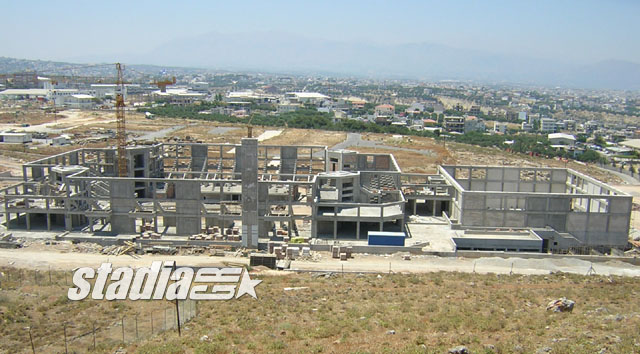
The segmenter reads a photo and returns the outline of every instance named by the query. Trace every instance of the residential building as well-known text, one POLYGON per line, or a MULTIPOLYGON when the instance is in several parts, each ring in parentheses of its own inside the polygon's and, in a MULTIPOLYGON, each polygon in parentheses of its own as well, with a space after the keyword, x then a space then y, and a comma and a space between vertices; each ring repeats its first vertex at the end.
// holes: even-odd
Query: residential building
POLYGON ((387 104, 382 104, 375 107, 375 115, 378 116, 390 116, 394 115, 395 111, 395 107, 393 105, 387 104))
POLYGON ((518 120, 523 121, 527 121, 527 112, 525 111, 521 111, 519 112, 518 113, 518 120))
POLYGON ((552 134, 548 134, 548 139, 551 145, 555 145, 574 146, 576 141, 576 139, 573 135, 562 133, 550 133, 552 134))
POLYGON ((484 120, 480 119, 475 116, 467 116, 464 120, 464 133, 474 132, 484 132, 486 128, 485 125, 484 120))
POLYGON ((448 117, 444 117, 444 128, 447 132, 454 133, 459 133, 463 134, 465 131, 465 119, 464 117, 452 116, 446 116, 448 117))
POLYGON ((507 123, 503 122, 494 122, 494 127, 493 129, 494 133, 505 134, 506 134, 507 130, 507 123))
POLYGON ((554 119, 550 118, 541 118, 540 121, 540 131, 543 132, 552 133, 556 131, 556 122, 554 119))

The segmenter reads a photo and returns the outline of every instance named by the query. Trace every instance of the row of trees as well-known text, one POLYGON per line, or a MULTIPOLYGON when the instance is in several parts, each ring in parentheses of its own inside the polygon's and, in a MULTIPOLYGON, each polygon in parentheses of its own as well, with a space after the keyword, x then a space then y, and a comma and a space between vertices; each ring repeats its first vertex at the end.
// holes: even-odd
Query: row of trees
MULTIPOLYGON (((276 115, 252 114, 251 121, 253 125, 307 129, 317 129, 337 131, 360 132, 381 133, 440 138, 439 134, 434 134, 430 132, 413 130, 403 127, 389 125, 385 126, 369 122, 347 119, 334 122, 333 115, 308 108, 276 115)), ((529 134, 505 135, 489 135, 478 132, 472 132, 464 134, 448 136, 452 141, 486 147, 497 147, 521 153, 533 153, 545 156, 554 157, 573 158, 572 153, 564 150, 552 148, 546 136, 529 134), (506 141, 513 141, 513 144, 505 144, 506 141)), ((182 106, 167 105, 153 108, 141 108, 140 111, 147 111, 158 116, 186 119, 195 119, 231 123, 247 123, 248 119, 213 113, 205 114, 199 112, 218 106, 218 103, 205 103, 200 105, 182 106)), ((598 152, 588 149, 582 154, 575 159, 586 162, 606 162, 606 158, 602 157, 598 152)))
MULTIPOLYGON (((347 119, 335 123, 332 115, 328 113, 320 112, 314 109, 309 109, 305 108, 293 112, 289 112, 278 115, 252 114, 251 119, 252 124, 263 126, 284 127, 306 129, 318 129, 338 131, 363 132, 395 134, 430 137, 437 137, 433 133, 427 132, 411 130, 405 127, 391 126, 384 126, 373 123, 347 119)), ((207 103, 206 104, 187 106, 177 106, 169 105, 151 108, 140 108, 139 111, 144 112, 149 112, 157 116, 186 119, 193 119, 231 123, 247 123, 248 119, 213 113, 204 114, 199 112, 215 107, 215 104, 207 103)))

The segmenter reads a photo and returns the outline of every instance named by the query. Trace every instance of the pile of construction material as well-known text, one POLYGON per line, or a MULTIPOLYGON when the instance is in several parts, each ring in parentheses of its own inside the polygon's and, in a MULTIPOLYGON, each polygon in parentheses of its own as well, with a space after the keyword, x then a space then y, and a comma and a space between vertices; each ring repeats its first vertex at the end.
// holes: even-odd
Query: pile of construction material
POLYGON ((275 254, 277 259, 280 260, 284 259, 293 260, 299 259, 300 260, 315 260, 319 259, 319 255, 311 253, 310 247, 306 246, 293 245, 285 243, 279 244, 272 242, 268 242, 268 254, 275 254))
POLYGON ((145 222, 140 226, 140 232, 143 233, 150 231, 154 231, 155 228, 154 227, 153 223, 145 222))
POLYGON ((101 252, 102 254, 119 256, 124 254, 133 255, 137 251, 137 247, 135 243, 126 240, 124 245, 114 245, 103 248, 101 252))
POLYGON ((154 246, 142 248, 143 253, 161 254, 174 255, 178 252, 176 248, 171 246, 166 246, 154 245, 154 246))
POLYGON ((13 238, 12 234, 10 233, 3 233, 1 234, 0 235, 0 248, 18 248, 22 246, 22 244, 13 238))
POLYGON ((76 244, 73 250, 74 252, 87 253, 102 253, 104 248, 104 247, 100 245, 95 243, 86 242, 82 242, 77 244, 76 244))
POLYGON ((159 233, 158 233, 151 230, 149 231, 143 231, 141 234, 141 238, 144 239, 161 239, 162 235, 159 233))
POLYGON ((190 236, 189 237, 190 240, 199 240, 222 241, 231 241, 236 242, 241 241, 241 236, 238 228, 228 228, 223 231, 217 226, 213 226, 202 230, 202 233, 190 236))
POLYGON ((350 258, 353 258, 353 250, 351 246, 334 246, 336 245, 332 246, 332 258, 338 259, 345 261, 350 258))

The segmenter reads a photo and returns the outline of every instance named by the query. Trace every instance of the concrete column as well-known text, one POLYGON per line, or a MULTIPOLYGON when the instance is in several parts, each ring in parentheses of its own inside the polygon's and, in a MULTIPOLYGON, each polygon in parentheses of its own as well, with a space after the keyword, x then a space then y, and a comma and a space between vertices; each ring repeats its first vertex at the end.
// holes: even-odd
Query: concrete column
POLYGON ((356 224, 356 235, 357 239, 360 239, 360 221, 357 221, 356 224))
POLYGON ((242 138, 242 144, 235 152, 241 154, 235 159, 242 161, 241 173, 242 175, 242 242, 244 247, 251 248, 258 248, 258 151, 258 140, 254 138, 242 138))
POLYGON ((8 212, 4 213, 6 214, 6 229, 9 230, 10 228, 10 213, 8 212))
POLYGON ((336 239, 337 239, 337 221, 338 220, 334 219, 333 224, 333 238, 336 239))
POLYGON ((27 230, 31 230, 31 226, 30 217, 31 214, 27 212, 28 213, 25 213, 26 224, 27 230))

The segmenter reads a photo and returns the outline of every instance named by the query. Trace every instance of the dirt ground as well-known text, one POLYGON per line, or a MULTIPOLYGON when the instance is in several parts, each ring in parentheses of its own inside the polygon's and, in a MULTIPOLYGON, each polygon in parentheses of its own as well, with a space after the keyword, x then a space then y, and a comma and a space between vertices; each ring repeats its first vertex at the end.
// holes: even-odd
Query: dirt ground
POLYGON ((265 140, 263 143, 273 145, 317 145, 331 147, 345 140, 347 133, 317 130, 299 129, 287 128, 279 135, 273 138, 265 140))

